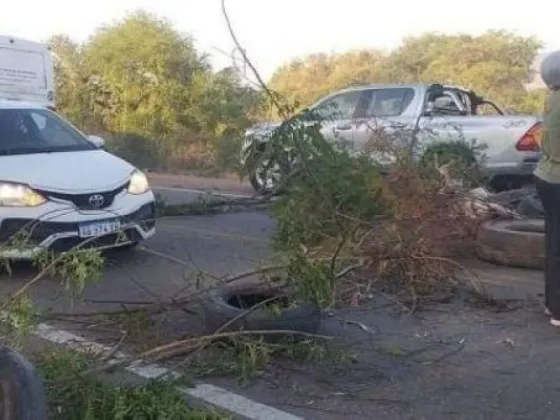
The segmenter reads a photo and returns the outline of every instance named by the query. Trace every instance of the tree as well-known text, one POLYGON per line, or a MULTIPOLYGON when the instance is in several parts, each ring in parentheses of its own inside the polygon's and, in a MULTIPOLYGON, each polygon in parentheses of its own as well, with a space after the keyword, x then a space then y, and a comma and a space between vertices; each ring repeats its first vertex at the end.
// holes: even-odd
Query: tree
POLYGON ((50 38, 47 43, 51 48, 53 55, 54 68, 56 87, 56 98, 57 108, 71 120, 81 127, 89 126, 88 98, 86 86, 87 84, 88 76, 83 67, 81 46, 65 35, 57 35, 50 38))
POLYGON ((382 52, 375 50, 357 50, 339 54, 313 54, 301 59, 294 60, 279 68, 273 75, 269 83, 269 87, 283 95, 297 106, 307 106, 320 97, 332 91, 346 87, 353 84, 361 84, 374 81, 379 82, 389 80, 383 67, 385 56, 382 52))
POLYGON ((59 110, 85 131, 101 133, 109 137, 109 145, 116 152, 141 166, 166 167, 176 164, 196 164, 213 165, 219 148, 224 147, 232 154, 232 138, 241 136, 243 130, 251 123, 260 99, 260 93, 242 84, 239 76, 231 68, 213 74, 205 56, 196 50, 191 38, 176 31, 168 21, 142 11, 137 11, 118 21, 99 29, 81 46, 62 34, 48 40, 55 54, 55 72, 57 84, 57 101, 59 110))
POLYGON ((464 35, 446 35, 431 33, 405 39, 400 47, 388 53, 374 50, 351 51, 343 54, 325 55, 313 55, 287 63, 275 72, 270 81, 270 86, 292 101, 297 101, 306 106, 328 92, 356 83, 397 83, 434 82, 456 84, 474 89, 481 94, 501 103, 505 107, 525 112, 540 112, 542 92, 528 94, 524 86, 532 77, 531 67, 542 44, 534 37, 522 37, 506 31, 491 30, 479 36, 464 35))
POLYGON ((111 111, 107 116, 106 124, 113 132, 136 132, 151 136, 168 135, 181 124, 197 125, 198 117, 193 107, 202 90, 210 69, 203 57, 197 54, 191 39, 179 35, 168 22, 141 11, 130 15, 122 21, 98 30, 84 47, 84 58, 91 75, 97 76, 95 83, 104 86, 110 93, 105 107, 111 111))

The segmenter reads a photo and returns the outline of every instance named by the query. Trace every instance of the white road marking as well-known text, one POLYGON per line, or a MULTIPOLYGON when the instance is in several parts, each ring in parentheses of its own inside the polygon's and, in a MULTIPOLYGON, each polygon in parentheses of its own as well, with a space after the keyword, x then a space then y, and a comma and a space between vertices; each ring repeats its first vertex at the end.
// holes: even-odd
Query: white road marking
MULTIPOLYGON (((254 401, 210 384, 199 383, 193 388, 179 387, 180 391, 191 397, 251 420, 304 420, 304 418, 296 416, 272 407, 254 401)), ((112 349, 102 344, 89 341, 85 338, 43 323, 37 326, 33 334, 41 339, 66 346, 80 351, 101 354, 108 354, 112 349)), ((170 377, 177 377, 181 374, 160 365, 146 363, 140 360, 135 360, 123 369, 146 379, 152 379, 165 376, 170 377)), ((109 363, 115 363, 121 360, 125 360, 129 357, 122 352, 116 352, 112 356, 109 363)))
POLYGON ((172 187, 168 187, 152 186, 153 190, 173 191, 189 193, 201 195, 210 195, 226 197, 235 198, 251 198, 251 195, 245 195, 225 193, 219 191, 213 190, 202 190, 182 188, 172 187))

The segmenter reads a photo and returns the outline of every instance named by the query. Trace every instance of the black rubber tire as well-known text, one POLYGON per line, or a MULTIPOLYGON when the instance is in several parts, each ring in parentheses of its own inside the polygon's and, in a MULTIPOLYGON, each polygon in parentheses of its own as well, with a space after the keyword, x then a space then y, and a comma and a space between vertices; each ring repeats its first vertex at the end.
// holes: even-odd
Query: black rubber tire
MULTIPOLYGON (((287 308, 273 314, 265 309, 258 308, 224 328, 221 332, 230 331, 269 331, 273 330, 294 331, 309 333, 317 333, 321 323, 321 311, 318 306, 309 304, 287 308)), ((228 300, 233 297, 241 295, 260 294, 268 297, 286 295, 286 289, 273 289, 260 285, 246 284, 231 284, 211 290, 201 303, 205 329, 206 333, 212 334, 229 321, 241 315, 246 310, 229 304, 228 300)), ((287 334, 272 335, 263 335, 265 341, 277 341, 287 334)))
POLYGON ((544 221, 541 219, 530 219, 528 220, 491 220, 484 223, 480 226, 477 233, 476 248, 477 255, 481 259, 495 264, 504 265, 512 267, 540 269, 544 267, 545 256, 544 241, 544 221))
POLYGON ((249 180, 251 185, 253 189, 256 193, 265 193, 267 192, 266 189, 261 188, 260 184, 255 174, 252 172, 249 177, 249 180))
POLYGON ((0 384, 2 392, 1 396, 2 402, 0 408, 0 418, 4 420, 47 420, 47 404, 44 385, 42 380, 32 364, 20 354, 11 349, 2 346, 0 349, 0 384))

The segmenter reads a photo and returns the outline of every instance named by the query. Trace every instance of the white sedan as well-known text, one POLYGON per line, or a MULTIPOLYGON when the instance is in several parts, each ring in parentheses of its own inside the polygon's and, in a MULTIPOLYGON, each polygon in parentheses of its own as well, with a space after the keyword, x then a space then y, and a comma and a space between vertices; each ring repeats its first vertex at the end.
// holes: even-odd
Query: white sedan
POLYGON ((65 252, 77 246, 104 249, 135 245, 155 234, 155 199, 145 175, 129 163, 102 149, 104 142, 100 137, 87 137, 55 113, 38 105, 0 99, 0 256, 17 259, 29 259, 44 249, 65 252))

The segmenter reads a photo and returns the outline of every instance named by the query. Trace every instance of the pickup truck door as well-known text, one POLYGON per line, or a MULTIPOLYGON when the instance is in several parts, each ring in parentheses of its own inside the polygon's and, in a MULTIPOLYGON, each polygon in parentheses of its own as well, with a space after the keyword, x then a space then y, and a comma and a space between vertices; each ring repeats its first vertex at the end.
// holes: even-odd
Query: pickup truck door
POLYGON ((419 97, 413 88, 405 87, 397 87, 393 88, 373 88, 364 90, 365 96, 361 102, 355 118, 357 122, 354 137, 354 141, 357 149, 367 152, 373 159, 382 165, 387 165, 394 162, 394 155, 389 151, 401 146, 393 144, 399 137, 403 141, 410 141, 411 137, 407 137, 415 120, 414 114, 415 100, 419 97), (387 145, 386 140, 392 143, 387 145))
POLYGON ((358 90, 351 90, 332 95, 326 98, 310 109, 312 115, 320 121, 321 128, 321 132, 327 141, 341 141, 353 148, 354 140, 355 125, 354 116, 362 95, 362 91, 358 90))
POLYGON ((428 102, 428 109, 424 110, 427 113, 421 117, 419 127, 418 138, 420 147, 425 146, 436 141, 450 141, 462 139, 465 134, 463 128, 468 112, 465 105, 460 100, 452 91, 446 91, 434 101, 428 102))

